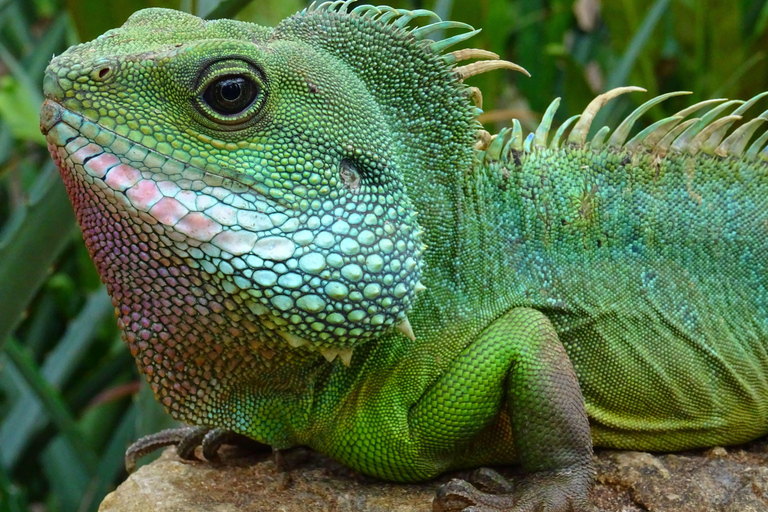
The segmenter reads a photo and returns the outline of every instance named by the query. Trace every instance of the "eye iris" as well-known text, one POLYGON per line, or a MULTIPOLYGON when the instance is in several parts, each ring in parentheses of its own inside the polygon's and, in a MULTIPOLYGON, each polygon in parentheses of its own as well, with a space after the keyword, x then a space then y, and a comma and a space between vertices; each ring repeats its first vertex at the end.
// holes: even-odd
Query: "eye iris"
POLYGON ((251 79, 241 76, 226 76, 218 79, 209 85, 203 94, 203 100, 216 112, 223 115, 234 115, 239 114, 246 110, 252 104, 259 92, 258 86, 251 79))

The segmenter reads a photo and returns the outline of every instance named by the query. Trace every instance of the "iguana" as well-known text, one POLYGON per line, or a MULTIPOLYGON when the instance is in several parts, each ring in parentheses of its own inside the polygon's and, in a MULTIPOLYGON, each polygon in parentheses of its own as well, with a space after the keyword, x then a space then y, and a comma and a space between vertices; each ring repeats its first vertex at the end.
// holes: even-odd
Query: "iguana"
MULTIPOLYGON (((447 50, 478 32, 463 23, 439 20, 433 12, 331 2, 305 9, 272 29, 232 20, 205 21, 185 13, 159 9, 139 10, 122 26, 53 58, 45 74, 41 126, 70 196, 91 255, 112 298, 122 336, 159 401, 175 419, 198 426, 180 441, 187 447, 201 441, 209 457, 227 431, 279 448, 307 445, 363 473, 401 482, 426 480, 450 469, 519 462, 527 474, 511 494, 484 494, 458 479, 439 489, 435 509, 586 511, 594 470, 591 445, 660 452, 745 442, 768 432, 768 210, 767 133, 749 142, 768 113, 730 128, 754 102, 721 102, 699 118, 684 119, 711 102, 699 103, 628 138, 635 119, 674 92, 647 101, 609 135, 607 127, 588 140, 593 115, 609 98, 638 88, 620 88, 597 97, 584 112, 549 135, 558 100, 552 103, 536 132, 524 137, 519 121, 492 137, 477 123, 479 95, 462 80, 493 68, 520 68, 482 49, 447 50), (428 36, 447 27, 464 31, 436 42, 428 36), (424 26, 414 26, 415 18, 434 18, 424 26)), ((165 434, 135 448, 133 456, 174 436, 165 434)))

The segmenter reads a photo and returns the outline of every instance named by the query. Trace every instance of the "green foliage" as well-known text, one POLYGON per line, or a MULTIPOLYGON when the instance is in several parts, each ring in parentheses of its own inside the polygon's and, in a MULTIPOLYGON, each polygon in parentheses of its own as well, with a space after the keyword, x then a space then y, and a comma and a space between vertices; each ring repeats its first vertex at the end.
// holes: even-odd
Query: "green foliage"
MULTIPOLYGON (((139 381, 133 360, 119 338, 111 306, 85 250, 67 198, 38 130, 37 111, 41 102, 42 74, 50 56, 81 40, 86 40, 122 23, 131 12, 151 4, 178 8, 212 17, 235 16, 271 26, 307 4, 302 0, 223 0, 128 0, 109 5, 92 0, 0 0, 0 510, 25 510, 80 511, 95 510, 106 492, 123 479, 122 454, 129 441, 159 428, 166 419, 146 392, 137 395, 139 381)), ((518 116, 530 130, 556 95, 564 98, 555 123, 581 111, 596 94, 614 86, 631 84, 646 87, 650 93, 629 95, 611 103, 594 126, 616 125, 618 118, 653 95, 679 89, 694 91, 693 97, 675 98, 653 109, 645 123, 670 115, 684 104, 717 96, 745 99, 767 89, 768 0, 673 0, 601 2, 594 0, 484 0, 478 2, 392 0, 393 7, 434 9, 445 18, 462 20, 484 30, 470 45, 491 50, 527 68, 533 77, 498 71, 469 78, 468 83, 483 90, 486 127, 491 131, 518 116)))

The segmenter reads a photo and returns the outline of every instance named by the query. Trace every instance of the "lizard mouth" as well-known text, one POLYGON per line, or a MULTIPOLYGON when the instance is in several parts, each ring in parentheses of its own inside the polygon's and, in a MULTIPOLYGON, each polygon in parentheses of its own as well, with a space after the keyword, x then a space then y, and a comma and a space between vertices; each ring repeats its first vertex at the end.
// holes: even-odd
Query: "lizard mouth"
POLYGON ((212 244, 222 251, 237 256, 253 253, 266 260, 284 261, 294 254, 295 244, 282 235, 296 230, 299 222, 290 220, 285 210, 257 193, 243 181, 226 176, 229 172, 211 172, 159 153, 92 122, 47 98, 41 109, 41 130, 45 135, 52 155, 62 168, 83 177, 91 186, 102 189, 122 207, 152 224, 158 223, 184 236, 184 244, 198 246, 212 244))
MULTIPOLYGON (((370 285, 359 278, 372 269, 378 272, 382 258, 375 254, 366 258, 358 255, 362 248, 334 231, 336 224, 311 231, 293 211, 263 197, 246 184, 166 156, 88 120, 48 98, 41 109, 40 124, 51 153, 67 183, 74 205, 78 194, 88 196, 90 203, 99 203, 113 219, 129 218, 139 227, 159 239, 160 251, 174 256, 187 267, 196 269, 217 289, 238 300, 238 307, 259 326, 251 334, 270 350, 300 354, 319 350, 330 362, 338 357, 347 364, 357 343, 400 323, 405 334, 413 338, 405 313, 410 295, 407 287, 392 280, 370 285), (343 252, 351 244, 355 251, 343 252)), ((394 243, 383 240, 393 247, 392 266, 410 273, 416 265, 412 258, 405 262, 394 243)), ((104 253, 116 249, 90 247, 94 261, 110 257, 104 253)), ((77 214, 84 233, 94 217, 77 214)), ((105 282, 110 279, 111 268, 98 268, 105 282)), ((130 249, 142 259, 149 251, 130 249)), ((75 209, 93 207, 80 203, 75 209)), ((386 267, 378 275, 386 278, 386 267)), ((342 217, 337 223, 346 224, 342 217)))
POLYGON ((229 188, 237 192, 246 190, 273 208, 278 206, 272 199, 260 194, 252 188, 254 181, 247 176, 232 169, 208 162, 205 169, 195 166, 173 157, 153 150, 145 145, 131 141, 126 137, 105 127, 88 121, 82 116, 64 107, 54 99, 46 98, 40 110, 40 130, 49 142, 61 147, 65 147, 80 137, 95 146, 82 153, 92 153, 83 158, 88 159, 105 154, 111 154, 118 158, 120 162, 138 169, 145 168, 149 171, 160 161, 165 162, 162 170, 175 174, 186 172, 188 176, 196 178, 202 177, 206 183, 223 183, 224 179, 229 188))

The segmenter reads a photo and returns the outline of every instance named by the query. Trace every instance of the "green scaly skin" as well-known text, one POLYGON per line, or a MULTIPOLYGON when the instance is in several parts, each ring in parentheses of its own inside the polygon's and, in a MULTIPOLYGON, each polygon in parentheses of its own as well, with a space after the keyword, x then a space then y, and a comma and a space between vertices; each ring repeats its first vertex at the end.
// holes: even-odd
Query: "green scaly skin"
POLYGON ((588 510, 587 493, 593 477, 592 446, 665 451, 744 442, 768 432, 768 277, 768 176, 762 137, 747 149, 750 133, 738 132, 721 142, 732 119, 679 124, 681 117, 668 119, 625 144, 628 125, 585 141, 592 114, 609 97, 599 97, 562 142, 560 133, 547 143, 555 102, 536 133, 524 141, 518 124, 484 144, 469 90, 460 80, 473 73, 445 49, 472 36, 469 31, 435 44, 427 38, 432 29, 467 26, 450 22, 413 30, 411 19, 435 14, 363 6, 347 14, 347 4, 338 2, 297 14, 273 29, 227 20, 206 22, 185 13, 155 9, 137 12, 121 27, 55 57, 46 71, 41 125, 70 195, 89 250, 113 300, 124 339, 159 400, 174 418, 192 424, 235 432, 281 449, 305 444, 363 472, 394 481, 427 480, 449 469, 518 462, 529 474, 510 496, 481 495, 456 480, 440 491, 435 509, 461 508, 475 502, 480 510, 588 510))

